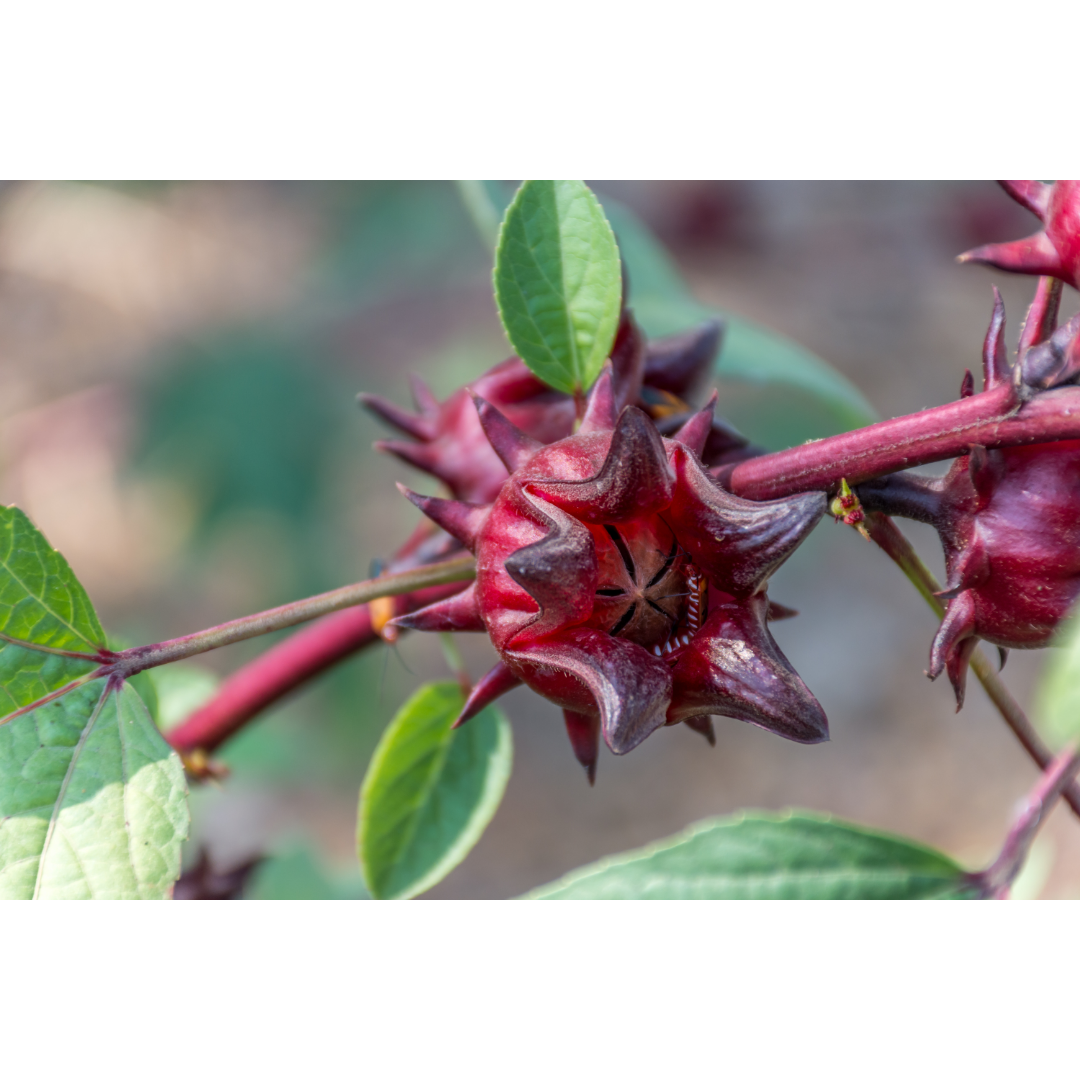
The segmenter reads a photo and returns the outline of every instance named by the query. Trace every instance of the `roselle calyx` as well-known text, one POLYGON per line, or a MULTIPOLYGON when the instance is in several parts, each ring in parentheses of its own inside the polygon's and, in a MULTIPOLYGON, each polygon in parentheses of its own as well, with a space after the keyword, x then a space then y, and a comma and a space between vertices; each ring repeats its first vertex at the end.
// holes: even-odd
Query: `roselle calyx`
POLYGON ((999 181, 1004 190, 1016 201, 1036 215, 1043 224, 1043 228, 1027 238, 1006 243, 988 244, 959 255, 960 261, 982 263, 1008 271, 1053 277, 1080 289, 1080 181, 1060 180, 1052 184, 1029 180, 1025 181, 999 181))
MULTIPOLYGON (((516 427, 541 444, 550 444, 571 434, 578 412, 573 396, 551 389, 527 368, 521 359, 513 356, 453 393, 445 402, 439 402, 418 376, 410 379, 417 412, 412 413, 375 394, 359 394, 362 406, 409 438, 378 441, 375 446, 442 480, 456 499, 479 503, 492 502, 510 473, 484 434, 470 394, 474 393, 501 411, 516 427)), ((617 409, 635 403, 653 418, 661 432, 669 435, 684 423, 694 411, 690 404, 713 366, 723 338, 723 323, 713 319, 687 332, 647 342, 628 310, 623 311, 610 358, 613 380, 612 391, 617 409)), ((743 437, 719 417, 714 417, 703 454, 709 465, 732 461, 752 453, 743 437)))
MULTIPOLYGON (((963 703, 968 660, 980 637, 1003 650, 1046 646, 1080 594, 1080 441, 1068 440, 989 450, 979 445, 955 460, 946 476, 934 480, 902 472, 858 487, 864 507, 933 524, 941 539, 946 563, 945 614, 930 651, 929 678, 948 672, 959 709, 963 703)), ((984 390, 1010 384, 1016 408, 1033 395, 1076 380, 1077 320, 1054 330, 1060 286, 1044 277, 1021 334, 1018 361, 1009 365, 1004 344, 1005 308, 996 290, 993 316, 983 347, 984 390)))
POLYGON ((711 715, 735 717, 807 744, 828 738, 825 713, 776 646, 768 629, 767 580, 812 529, 825 511, 825 495, 812 492, 761 504, 740 499, 718 487, 699 459, 712 430, 714 399, 667 440, 641 408, 618 404, 610 365, 592 390, 579 432, 546 446, 518 428, 491 403, 476 398, 478 420, 509 475, 491 504, 408 496, 424 512, 477 556, 477 580, 461 594, 395 621, 416 630, 487 632, 499 653, 500 663, 475 687, 458 721, 465 721, 501 694, 523 682, 562 708, 574 752, 593 780, 600 736, 615 754, 627 753, 660 726, 682 722, 712 738, 711 715))

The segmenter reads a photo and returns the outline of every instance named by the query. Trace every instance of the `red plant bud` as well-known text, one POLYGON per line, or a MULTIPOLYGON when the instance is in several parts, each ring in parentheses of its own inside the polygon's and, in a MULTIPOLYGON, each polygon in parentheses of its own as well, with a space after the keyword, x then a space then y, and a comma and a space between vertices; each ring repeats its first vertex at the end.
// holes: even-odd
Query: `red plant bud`
POLYGON ((521 681, 563 708, 574 753, 593 777, 599 736, 619 755, 632 749, 659 726, 682 722, 711 739, 711 714, 733 716, 806 744, 827 739, 827 722, 820 706, 781 654, 766 627, 771 613, 765 583, 823 516, 825 495, 811 492, 771 502, 748 502, 720 489, 704 470, 699 455, 711 431, 713 400, 669 440, 661 437, 649 417, 635 406, 620 407, 610 366, 594 387, 580 431, 544 447, 486 401, 477 400, 478 421, 511 474, 490 506, 409 495, 414 504, 477 555, 477 580, 465 593, 396 620, 398 626, 430 630, 486 630, 500 655, 500 664, 477 685, 462 715, 463 720, 521 681))
MULTIPOLYGON (((947 475, 937 481, 902 473, 859 486, 859 494, 865 507, 928 522, 937 528, 944 550, 948 584, 939 597, 947 603, 945 616, 932 644, 928 674, 933 679, 946 670, 953 686, 958 708, 963 704, 967 663, 979 637, 1005 649, 1045 647, 1080 594, 1080 441, 1072 440, 988 450, 978 445, 956 460, 947 475)), ((983 360, 985 389, 1010 380, 1026 393, 1055 385, 1069 374, 1067 359, 1076 352, 1076 329, 1071 322, 1055 333, 1053 325, 1058 291, 1043 282, 1021 335, 1021 356, 1013 369, 1007 363, 1004 340, 1004 307, 996 289, 994 312, 984 345, 983 360)))
MULTIPOLYGON (((419 377, 412 378, 416 415, 375 394, 359 394, 360 404, 410 439, 383 440, 375 446, 442 480, 456 498, 471 502, 492 502, 512 470, 500 457, 499 447, 486 438, 469 394, 475 394, 504 415, 511 424, 539 444, 550 444, 572 433, 577 410, 572 396, 548 388, 516 357, 512 356, 440 404, 419 377)), ((693 413, 686 401, 696 390, 711 369, 721 343, 723 326, 714 319, 689 332, 647 343, 629 312, 624 311, 610 357, 613 373, 611 391, 617 410, 635 403, 656 420, 664 434, 674 433, 693 413)), ((746 454, 747 441, 720 418, 714 418, 703 457, 709 465, 735 460, 746 454)))
POLYGON ((998 181, 1006 192, 1043 222, 1043 229, 1024 239, 1006 243, 988 244, 958 256, 960 261, 978 262, 1009 271, 1054 277, 1080 289, 1080 181, 1060 180, 1052 184, 1035 181, 998 181))

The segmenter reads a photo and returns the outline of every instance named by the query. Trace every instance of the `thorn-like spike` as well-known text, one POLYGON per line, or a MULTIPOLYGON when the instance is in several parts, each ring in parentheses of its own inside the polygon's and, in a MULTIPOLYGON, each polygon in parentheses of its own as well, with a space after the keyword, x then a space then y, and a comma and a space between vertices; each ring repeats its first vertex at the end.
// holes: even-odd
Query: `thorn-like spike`
POLYGON ((683 723, 690 729, 705 737, 711 747, 716 747, 716 740, 715 729, 711 715, 700 715, 687 718, 683 723))
POLYGON ((809 744, 828 740, 828 721, 820 705, 780 651, 766 626, 767 599, 759 593, 744 604, 722 604, 715 608, 680 657, 673 671, 674 684, 673 703, 668 715, 669 723, 704 715, 724 715, 760 726, 791 740, 809 744))
MULTIPOLYGON (((516 638, 510 657, 517 667, 528 667, 542 680, 559 679, 562 706, 585 714, 599 713, 601 732, 607 745, 617 755, 626 754, 665 723, 672 696, 672 676, 667 661, 655 657, 641 646, 591 628, 576 626, 518 646, 516 638)), ((532 686, 532 677, 526 676, 532 686)))
POLYGON ((992 316, 984 341, 982 353, 984 389, 989 389, 1009 379, 1010 370, 1007 358, 1004 335, 1005 323, 1005 312, 1004 303, 996 286, 993 289, 994 300, 992 316))
POLYGON ((961 399, 965 399, 974 395, 974 381, 972 373, 969 368, 965 370, 960 386, 960 390, 959 395, 961 399))
POLYGON ((770 600, 768 603, 767 616, 767 622, 778 621, 791 618, 798 616, 799 612, 796 610, 770 600))
POLYGON ((440 404, 424 380, 418 375, 410 372, 409 379, 411 393, 416 407, 425 418, 437 416, 440 410, 440 404))
POLYGON ((413 612, 396 617, 391 622, 392 626, 402 629, 432 632, 484 632, 485 626, 479 612, 474 581, 469 587, 454 596, 444 599, 413 612))
POLYGON ((474 686, 460 714, 452 726, 456 729, 475 716, 494 701, 520 684, 522 682, 501 660, 485 675, 474 686))
POLYGON ((563 711, 566 730, 576 759, 585 769, 589 785, 594 787, 599 747, 600 721, 598 716, 588 716, 568 710, 563 711))
POLYGON ((945 615, 932 644, 928 677, 933 681, 946 669, 952 683, 959 712, 964 700, 967 664, 972 650, 978 642, 975 636, 975 602, 970 590, 965 590, 949 600, 945 615))
POLYGON ((1056 277, 1043 276, 1039 280, 1034 299, 1028 310, 1021 332, 1017 352, 1018 356, 1021 360, 1028 350, 1034 346, 1046 341, 1052 336, 1056 328, 1063 287, 1063 282, 1056 277))
POLYGON ((1050 240, 1043 231, 1023 239, 1006 243, 984 245, 957 256, 960 263, 975 262, 1011 272, 1058 276, 1069 276, 1069 269, 1063 265, 1060 256, 1050 240))
POLYGON ((825 512, 828 500, 823 492, 809 492, 770 501, 752 502, 737 497, 717 486, 688 449, 676 443, 672 460, 678 480, 671 503, 665 515, 687 553, 716 587, 735 596, 744 597, 754 594, 792 553, 815 526, 825 512))
POLYGON ((689 448, 701 459, 712 430, 714 412, 718 397, 718 392, 714 390, 705 407, 689 419, 673 436, 673 440, 681 443, 689 448))
POLYGON ((437 470, 438 466, 436 455, 429 445, 424 443, 414 443, 397 440, 378 440, 373 445, 376 450, 394 455, 412 466, 430 474, 438 476, 437 470))
POLYGON ((1040 181, 1026 180, 999 180, 998 183, 1007 194, 1020 204, 1037 216, 1041 220, 1045 222, 1053 186, 1040 181))
POLYGON ((598 431, 613 431, 617 420, 613 388, 613 369, 610 362, 606 362, 602 371, 588 394, 585 410, 579 430, 582 435, 598 431))
POLYGON ((398 487, 399 491, 433 521, 451 535, 455 537, 469 550, 474 552, 480 530, 486 520, 491 508, 487 505, 480 505, 419 495, 399 483, 398 487))
POLYGON ((530 483, 546 500, 571 512, 579 519, 591 523, 614 523, 659 512, 669 506, 674 488, 674 481, 661 438, 651 420, 638 408, 628 405, 619 418, 604 462, 595 477, 580 481, 543 480, 530 483))
POLYGON ((998 645, 997 649, 999 657, 999 672, 1004 669, 1008 659, 1009 653, 1009 649, 998 645))
POLYGON ((720 349, 725 327, 721 320, 712 319, 687 332, 651 341, 647 346, 644 379, 646 385, 675 395, 685 400, 691 397, 710 372, 720 349))
POLYGON ((360 392, 357 396, 357 403, 390 425, 422 442, 430 441, 435 434, 431 424, 427 419, 415 415, 379 395, 360 392))
POLYGON ((471 393, 485 436, 509 472, 513 473, 526 464, 544 445, 520 430, 501 412, 478 395, 471 393))

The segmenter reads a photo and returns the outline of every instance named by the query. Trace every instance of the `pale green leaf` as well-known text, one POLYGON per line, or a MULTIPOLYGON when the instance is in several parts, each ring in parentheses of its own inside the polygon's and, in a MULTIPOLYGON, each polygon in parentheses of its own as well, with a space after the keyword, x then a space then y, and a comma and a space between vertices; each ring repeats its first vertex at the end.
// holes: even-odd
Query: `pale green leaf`
MULTIPOLYGON (((180 869, 180 846, 188 827, 186 785, 180 760, 162 739, 135 687, 98 679, 0 724, 0 898, 63 897, 153 898, 168 896, 180 869)), ((67 564, 19 509, 0 507, 0 632, 27 645, 0 641, 0 719, 95 670, 97 663, 47 650, 94 654, 107 640, 89 598, 67 564)))
POLYGON ((895 899, 968 898, 974 893, 963 870, 945 855, 913 841, 801 810, 779 814, 753 812, 700 822, 675 837, 595 863, 528 894, 526 899, 895 899))
POLYGON ((587 389, 598 375, 611 350, 617 328, 621 299, 621 278, 619 254, 612 230, 596 197, 582 181, 541 181, 526 181, 514 197, 500 227, 494 274, 495 297, 504 327, 514 350, 537 376, 554 388, 569 393, 587 389))
POLYGON ((164 743, 137 692, 129 686, 112 686, 98 680, 0 727, 0 898, 63 898, 156 899, 168 897, 180 870, 180 847, 188 832, 188 812, 183 768, 176 753, 164 743))
POLYGON ((509 724, 495 708, 488 708, 455 731, 450 728, 465 701, 457 683, 443 682, 425 685, 400 709, 383 735, 370 764, 360 795, 358 841, 361 864, 368 889, 377 900, 415 896, 437 883, 466 857, 498 808, 511 770, 512 746, 509 724))

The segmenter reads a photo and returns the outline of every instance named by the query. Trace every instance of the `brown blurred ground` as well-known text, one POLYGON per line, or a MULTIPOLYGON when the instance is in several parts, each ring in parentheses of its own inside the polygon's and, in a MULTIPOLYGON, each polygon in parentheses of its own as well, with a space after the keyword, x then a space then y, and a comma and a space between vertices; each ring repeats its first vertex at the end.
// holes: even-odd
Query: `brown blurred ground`
MULTIPOLYGON (((507 354, 492 305, 488 262, 448 186, 185 184, 148 186, 20 185, 0 189, 0 499, 22 505, 75 567, 109 627, 134 640, 178 634, 367 574, 370 559, 390 553, 416 519, 392 480, 431 490, 405 468, 364 448, 379 432, 350 402, 360 388, 406 400, 405 372, 418 369, 443 394, 507 354), (200 441, 200 420, 228 395, 238 423, 213 438, 258 450, 248 472, 224 485, 221 460, 188 469, 200 441), (274 378, 288 406, 268 425, 259 419, 274 378), (300 445, 264 478, 258 464, 290 436, 300 445), (283 474, 317 436, 319 454, 283 474), (236 332, 255 359, 234 365, 236 332)), ((684 729, 661 731, 626 759, 603 756, 592 791, 571 756, 556 709, 522 689, 505 700, 515 733, 515 769, 504 804, 476 850, 431 897, 513 897, 587 861, 670 834, 698 818, 746 807, 806 806, 913 835, 975 864, 989 857, 1035 772, 973 682, 964 711, 954 715, 949 687, 923 678, 934 619, 898 571, 851 531, 824 525, 774 580, 771 595, 803 613, 774 633, 831 718, 831 743, 798 747, 734 721, 719 721, 716 749, 684 729)), ((851 376, 885 417, 955 398, 964 367, 977 368, 994 281, 1005 295, 1012 342, 1032 290, 1028 282, 953 263, 954 254, 976 243, 1025 235, 1034 222, 989 183, 626 183, 595 185, 635 208, 668 244, 702 300, 786 332, 851 376)), ((305 841, 332 872, 351 873, 356 794, 369 751, 387 719, 418 681, 445 673, 434 643, 414 634, 392 658, 381 651, 353 662, 256 725, 229 757, 235 773, 223 790, 203 789, 193 796, 197 835, 221 864, 305 841)), ((1080 824, 1059 809, 1045 830, 1033 871, 1050 870, 1043 896, 1080 896, 1080 824)), ((720 405, 748 433, 784 442, 763 420, 761 396, 729 386, 720 405)), ((1042 655, 1013 653, 1005 678, 1028 704, 1042 655)), ((486 641, 473 637, 462 643, 474 675, 492 661, 486 641)), ((942 562, 928 529, 904 525, 934 568, 942 562)), ((255 651, 246 646, 208 659, 222 673, 255 651)))

